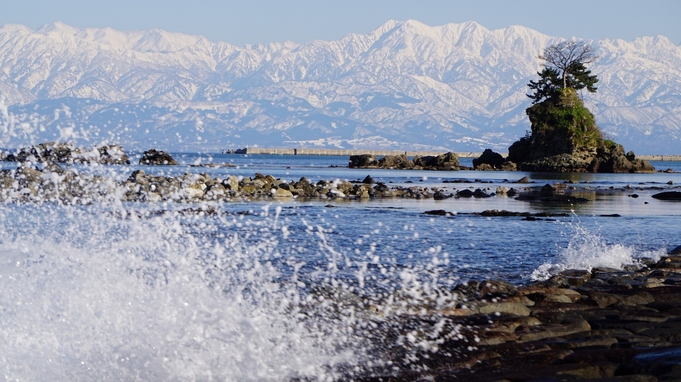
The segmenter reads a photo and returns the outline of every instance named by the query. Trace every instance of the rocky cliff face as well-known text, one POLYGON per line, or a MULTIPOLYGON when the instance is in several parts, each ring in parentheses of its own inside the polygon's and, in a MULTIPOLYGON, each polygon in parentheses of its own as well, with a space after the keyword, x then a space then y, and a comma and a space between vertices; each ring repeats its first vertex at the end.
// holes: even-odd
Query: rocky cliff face
POLYGON ((605 139, 595 122, 594 116, 585 106, 574 90, 569 88, 562 91, 557 97, 548 99, 532 106, 526 111, 531 123, 531 135, 524 137, 510 146, 508 160, 518 164, 521 170, 530 171, 586 172, 649 172, 654 170, 650 163, 636 158, 633 152, 625 154, 623 146, 605 139))

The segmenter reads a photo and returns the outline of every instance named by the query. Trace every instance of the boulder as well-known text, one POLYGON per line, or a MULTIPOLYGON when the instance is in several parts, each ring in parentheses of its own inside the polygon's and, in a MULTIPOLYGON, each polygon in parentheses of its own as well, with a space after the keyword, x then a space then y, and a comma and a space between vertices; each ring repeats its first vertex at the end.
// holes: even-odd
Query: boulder
POLYGON ((473 165, 476 170, 497 169, 502 169, 502 167, 506 161, 501 154, 495 152, 490 149, 486 149, 480 157, 473 159, 473 165), (487 167, 480 167, 484 164, 489 166, 487 167))
POLYGON ((378 161, 378 167, 382 168, 395 169, 411 169, 414 165, 408 158, 405 153, 401 155, 387 155, 382 158, 378 161))
POLYGON ((178 165, 178 162, 168 153, 164 151, 160 151, 153 149, 151 149, 144 152, 141 159, 140 158, 139 164, 144 165, 178 165))
POLYGON ((354 155, 350 156, 348 167, 353 168, 362 168, 375 167, 379 164, 375 156, 370 154, 364 154, 360 155, 354 155))
POLYGON ((663 192, 652 195, 653 198, 660 200, 676 201, 681 200, 681 192, 677 191, 665 191, 667 192, 663 192))

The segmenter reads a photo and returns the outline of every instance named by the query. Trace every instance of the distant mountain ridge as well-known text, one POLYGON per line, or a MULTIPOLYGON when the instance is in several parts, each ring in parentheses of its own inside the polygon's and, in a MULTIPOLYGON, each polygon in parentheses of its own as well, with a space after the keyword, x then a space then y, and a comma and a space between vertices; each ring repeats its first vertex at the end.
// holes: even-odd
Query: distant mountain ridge
MULTIPOLYGON (((0 127, 7 131, 0 145, 18 145, 27 140, 77 140, 94 144, 121 143, 126 147, 143 149, 153 146, 171 150, 217 150, 247 146, 356 148, 475 151, 490 147, 502 151, 528 130, 526 85, 542 66, 537 57, 546 46, 563 40, 518 25, 491 31, 474 22, 431 27, 414 20, 389 21, 368 34, 351 34, 335 41, 316 40, 302 45, 290 42, 238 47, 225 43, 213 43, 202 37, 156 30, 123 32, 109 28, 80 30, 59 22, 35 30, 19 25, 0 26, 0 97, 5 106, 0 105, 0 127)), ((605 135, 640 153, 677 154, 681 137, 681 49, 664 36, 638 38, 634 41, 612 40, 591 41, 601 58, 592 68, 600 80, 597 94, 582 94, 605 135)))

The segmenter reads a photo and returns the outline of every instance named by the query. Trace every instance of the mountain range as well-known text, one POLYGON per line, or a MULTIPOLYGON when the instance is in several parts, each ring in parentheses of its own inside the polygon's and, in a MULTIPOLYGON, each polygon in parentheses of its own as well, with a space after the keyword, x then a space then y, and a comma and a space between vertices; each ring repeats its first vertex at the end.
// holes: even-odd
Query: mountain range
MULTIPOLYGON (((368 34, 351 34, 335 41, 318 40, 303 44, 288 42, 239 47, 222 42, 214 43, 203 37, 157 30, 121 31, 110 29, 78 29, 59 22, 34 30, 22 25, 5 24, 0 30, 0 146, 13 147, 41 141, 67 140, 82 144, 118 143, 129 149, 155 148, 179 151, 215 151, 244 147, 306 147, 459 151, 478 151, 489 148, 504 152, 512 142, 525 135, 531 126, 524 110, 530 105, 527 84, 542 68, 539 56, 545 47, 566 39, 519 26, 490 30, 474 22, 429 26, 413 20, 399 21, 390 20, 368 34)), ((681 139, 681 48, 663 36, 621 40, 589 40, 600 58, 590 69, 599 77, 598 92, 580 94, 606 136, 641 154, 679 154, 681 139)))

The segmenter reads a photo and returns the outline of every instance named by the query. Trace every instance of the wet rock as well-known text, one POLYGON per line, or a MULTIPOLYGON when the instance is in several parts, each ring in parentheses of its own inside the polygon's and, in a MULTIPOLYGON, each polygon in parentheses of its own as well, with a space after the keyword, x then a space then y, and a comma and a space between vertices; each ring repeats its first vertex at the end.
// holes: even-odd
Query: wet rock
POLYGON ((171 155, 164 151, 159 151, 155 149, 151 149, 144 152, 138 164, 147 165, 178 165, 178 163, 171 155))
POLYGON ((681 245, 679 246, 678 246, 668 252, 668 255, 681 255, 681 245))
POLYGON ((681 192, 677 191, 665 191, 667 192, 663 192, 652 195, 652 197, 659 200, 676 201, 681 200, 681 192))
POLYGON ((446 216, 452 216, 454 215, 450 212, 440 209, 436 210, 432 210, 426 211, 423 213, 427 215, 446 216))
POLYGON ((456 197, 460 198, 462 197, 466 198, 470 198, 473 197, 474 193, 474 192, 468 189, 464 189, 456 192, 456 197))

